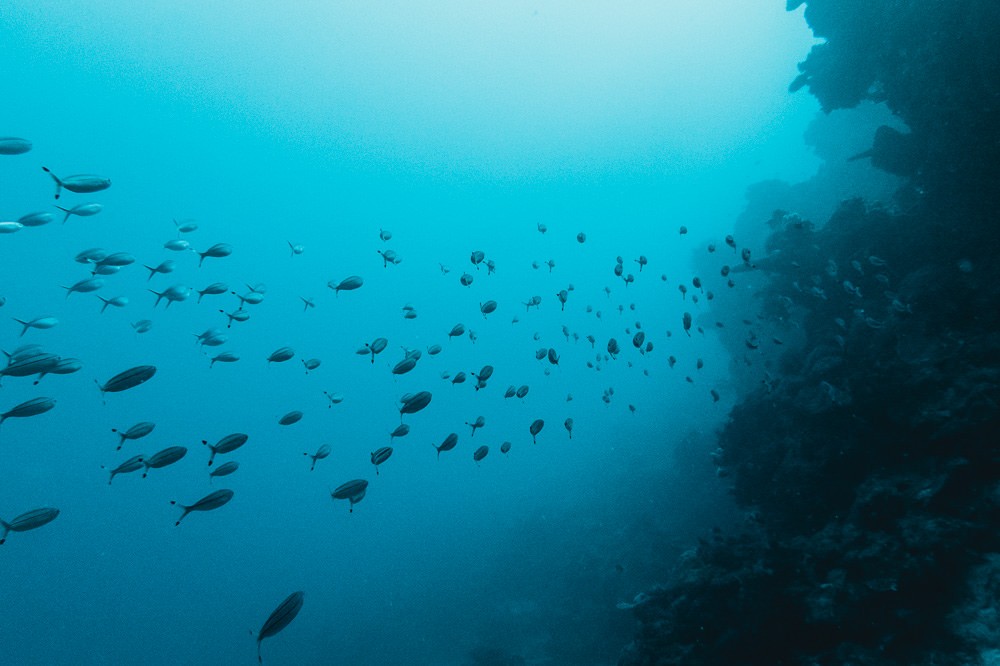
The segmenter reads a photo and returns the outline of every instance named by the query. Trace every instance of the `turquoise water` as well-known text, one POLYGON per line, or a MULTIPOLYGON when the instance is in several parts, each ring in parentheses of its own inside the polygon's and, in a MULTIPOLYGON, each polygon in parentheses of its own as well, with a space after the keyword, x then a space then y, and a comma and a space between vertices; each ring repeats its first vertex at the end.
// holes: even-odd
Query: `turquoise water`
MULTIPOLYGON (((819 166, 801 136, 818 109, 813 98, 786 92, 813 40, 799 14, 748 3, 533 4, 339 5, 148 4, 14 1, 0 9, 6 102, 0 110, 0 134, 32 140, 30 153, 0 157, 0 219, 98 201, 101 213, 0 236, 1 348, 32 342, 84 364, 75 375, 2 379, 1 410, 41 395, 57 400, 52 412, 5 422, 0 430, 0 519, 46 505, 61 509, 53 524, 10 536, 2 551, 5 602, 0 629, 6 664, 253 663, 256 630, 288 593, 305 591, 303 610, 287 629, 262 644, 267 663, 609 664, 632 635, 633 620, 614 606, 656 583, 697 534, 735 518, 707 457, 711 436, 739 395, 727 353, 715 338, 709 302, 680 298, 707 246, 732 232, 748 185, 764 179, 803 180, 819 166), (97 298, 60 289, 90 274, 73 256, 91 246, 132 253, 138 261, 107 280, 99 295, 128 297, 128 306, 101 313, 97 298), (218 280, 244 295, 257 282, 268 286, 248 321, 224 328, 239 299, 229 293, 153 308, 153 291, 177 284, 199 289, 218 280), (402 395, 423 389, 434 394, 428 409, 404 419, 412 428, 376 476, 368 455, 389 441, 402 395), (206 446, 233 431, 249 434, 247 446, 216 461, 239 460, 238 472, 209 486, 206 446), (189 449, 177 465, 107 480, 107 467, 176 444, 189 449), (54 197, 44 165, 57 174, 95 173, 112 179, 109 190, 54 197), (143 363, 158 367, 150 383, 102 398, 93 383, 143 363), (234 246, 232 256, 214 259, 162 248, 178 235, 173 220, 196 220, 198 230, 184 236, 198 251, 220 241, 234 246), (235 490, 232 503, 174 526, 179 510, 217 487, 235 490), (486 389, 450 384, 440 374, 477 371, 487 363, 497 368, 486 389), (371 482, 353 513, 329 491, 356 477, 371 482), (143 420, 157 423, 153 433, 116 451, 115 433, 143 420), (202 351, 191 336, 218 325, 230 341, 202 351), (393 376, 403 346, 426 351, 411 373, 393 376), (19 337, 20 319, 53 316, 60 324, 19 337), (354 351, 379 336, 390 342, 374 364, 354 351), (335 295, 326 285, 362 275, 364 287, 335 295), (642 356, 629 343, 639 325, 655 348, 642 356), (707 333, 684 336, 680 315, 688 310, 707 333), (288 364, 267 364, 267 355, 285 345, 297 352, 288 364), (325 443, 333 450, 311 473, 305 456, 325 443), (459 447, 437 458, 431 446, 458 432, 459 447), (210 366, 207 352, 237 352, 240 362, 210 366), (475 249, 497 264, 494 276, 469 261, 475 249), (636 281, 628 286, 612 272, 619 254, 636 281), (507 385, 530 385, 525 400, 502 398, 507 385), (145 268, 176 260, 175 272, 148 278, 145 268), (446 337, 456 322, 474 330, 479 339, 446 337), (557 349, 559 365, 534 359, 539 347, 557 349), (398 251, 402 263, 385 268, 377 250, 398 251), (602 354, 612 336, 624 349, 617 361, 602 354), (546 425, 533 446, 527 426, 540 417, 546 425), (276 423, 291 409, 305 414, 294 426, 276 423), (467 424, 482 414, 487 425, 470 438, 467 424), (478 306, 488 298, 500 306, 486 319, 478 306), (477 467, 471 455, 483 443, 491 452, 477 467), (141 336, 129 324, 142 318, 154 324, 141 336), (533 294, 543 298, 537 311, 521 305, 533 294), (573 285, 563 312, 555 294, 573 285), (323 360, 307 375, 299 359, 323 360), (525 660, 485 662, 490 653, 525 660), (323 391, 344 395, 331 407, 323 391)), ((753 297, 715 274, 702 279, 731 304, 753 297)))

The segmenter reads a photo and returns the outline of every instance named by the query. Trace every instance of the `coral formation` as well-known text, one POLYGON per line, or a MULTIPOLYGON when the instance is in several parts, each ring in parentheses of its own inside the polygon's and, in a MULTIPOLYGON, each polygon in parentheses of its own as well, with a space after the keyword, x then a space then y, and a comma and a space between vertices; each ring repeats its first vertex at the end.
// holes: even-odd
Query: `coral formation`
MULTIPOLYGON (((909 129, 878 128, 861 159, 904 180, 893 202, 884 204, 848 199, 822 224, 779 210, 768 220, 772 230, 751 278, 758 287, 759 330, 794 331, 795 340, 771 359, 766 382, 734 406, 713 458, 749 517, 742 534, 715 533, 681 558, 673 577, 634 606, 640 629, 619 660, 621 666, 684 664, 822 664, 889 665, 989 663, 1000 655, 1000 615, 996 609, 1000 567, 1000 323, 1000 285, 993 269, 1000 245, 996 217, 1000 160, 1000 48, 992 37, 1000 26, 1000 4, 983 1, 935 3, 900 0, 807 0, 804 17, 823 42, 812 49, 791 89, 807 86, 828 113, 867 100, 884 103, 909 129)), ((748 338, 746 365, 763 358, 748 338)))

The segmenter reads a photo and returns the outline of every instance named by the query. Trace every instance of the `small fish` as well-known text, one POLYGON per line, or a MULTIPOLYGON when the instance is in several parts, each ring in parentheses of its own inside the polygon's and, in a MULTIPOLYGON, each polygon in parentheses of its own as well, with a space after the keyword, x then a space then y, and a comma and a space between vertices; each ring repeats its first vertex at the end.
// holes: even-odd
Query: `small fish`
POLYGON ((24 225, 18 222, 10 221, 0 222, 0 234, 9 234, 14 233, 21 230, 24 225))
POLYGON ((140 385, 144 383, 153 377, 157 370, 155 366, 149 365, 133 367, 114 376, 102 385, 98 381, 98 386, 103 394, 110 392, 121 392, 140 385))
POLYGON ((485 417, 479 415, 473 423, 466 422, 466 425, 469 425, 472 429, 471 436, 475 437, 474 436, 476 430, 485 426, 485 417))
POLYGON ((198 229, 198 224, 192 220, 183 220, 179 221, 175 219, 173 222, 179 234, 180 233, 192 233, 198 229))
POLYGON ((98 295, 96 296, 101 300, 103 304, 100 312, 103 313, 110 306, 120 308, 125 307, 129 301, 127 297, 123 296, 119 296, 108 299, 106 299, 98 295))
POLYGON ((313 471, 318 460, 325 459, 331 454, 331 446, 323 444, 319 447, 315 454, 304 453, 304 455, 309 457, 313 460, 309 471, 313 471))
POLYGON ((144 454, 139 454, 128 459, 119 465, 110 472, 109 485, 111 485, 114 477, 119 474, 135 472, 144 467, 144 454))
POLYGON ((488 455, 489 451, 489 447, 484 445, 479 447, 474 451, 473 456, 474 460, 477 464, 482 460, 488 455))
POLYGON ((173 446, 162 450, 143 461, 146 468, 141 477, 146 478, 148 474, 148 470, 152 468, 157 469, 162 468, 175 463, 182 459, 187 453, 187 448, 180 446, 173 446))
POLYGON ((114 428, 111 431, 118 434, 120 438, 119 444, 116 450, 120 450, 123 446, 126 440, 137 440, 150 434, 155 427, 155 423, 149 422, 140 422, 124 431, 114 428))
POLYGON ((568 433, 570 439, 572 439, 572 434, 574 422, 572 418, 567 418, 564 422, 564 426, 568 433))
POLYGON ((16 155, 23 154, 30 151, 32 147, 32 142, 25 139, 14 137, 0 137, 0 155, 16 155))
POLYGON ((280 363, 285 362, 294 357, 295 353, 291 347, 281 347, 270 354, 267 359, 267 363, 280 363))
POLYGON ((297 410, 289 412, 281 417, 278 421, 279 425, 285 426, 292 425, 300 421, 303 416, 303 412, 297 410))
POLYGON ((509 441, 504 441, 506 442, 503 442, 500 448, 501 453, 506 455, 510 450, 512 445, 509 441))
POLYGON ((44 397, 39 397, 18 404, 7 411, 0 414, 0 425, 8 418, 21 418, 35 416, 49 411, 55 407, 55 399, 44 397))
POLYGON ((202 440, 202 444, 208 446, 211 452, 208 463, 208 467, 212 465, 216 454, 223 454, 231 452, 243 446, 248 440, 248 435, 241 433, 233 433, 222 438, 214 445, 210 445, 207 440, 202 440))
POLYGON ((436 449, 438 460, 440 457, 440 453, 452 450, 457 446, 458 440, 458 435, 455 433, 450 433, 442 442, 439 446, 431 445, 436 449))
POLYGON ((23 336, 28 330, 32 328, 40 330, 45 330, 50 329, 59 324, 59 320, 54 317, 40 317, 27 321, 16 318, 12 319, 22 325, 22 330, 19 337, 23 336))
POLYGON ((197 302, 200 303, 204 295, 217 295, 229 292, 229 288, 226 283, 216 282, 218 283, 213 283, 207 286, 204 289, 196 291, 199 295, 197 302))
POLYGON ((541 419, 537 419, 533 421, 529 427, 529 431, 531 434, 533 439, 533 443, 536 443, 536 436, 540 433, 544 426, 544 421, 541 419))
POLYGON ((387 460, 393 454, 393 447, 382 447, 371 453, 371 463, 375 466, 377 476, 379 473, 379 466, 387 460))
POLYGON ((103 206, 98 203, 79 204, 69 209, 59 206, 55 207, 65 213, 62 223, 65 224, 71 216, 87 217, 97 215, 103 210, 103 206))
POLYGON ((156 300, 153 307, 155 308, 162 299, 166 299, 167 302, 166 307, 168 308, 174 302, 180 302, 186 300, 192 292, 192 288, 180 284, 176 284, 161 292, 157 292, 153 290, 147 290, 157 296, 156 300))
POLYGON ((399 424, 390 434, 390 442, 392 442, 395 438, 399 437, 403 437, 407 435, 410 431, 410 426, 405 424, 399 424))
POLYGON ((213 245, 203 252, 195 252, 200 256, 199 267, 201 267, 205 258, 222 258, 231 255, 233 250, 232 246, 226 243, 218 243, 213 245))
POLYGON ((177 527, 185 516, 194 511, 209 511, 217 509, 226 504, 233 498, 234 494, 233 490, 223 489, 212 492, 191 505, 181 505, 172 500, 169 504, 177 506, 182 509, 182 514, 175 523, 177 527))
POLYGON ((53 521, 60 513, 59 509, 47 507, 32 510, 24 513, 17 516, 9 522, 0 519, 0 526, 3 530, 0 536, 0 545, 4 544, 10 531, 19 532, 24 532, 38 528, 53 521))
POLYGON ((368 480, 360 479, 356 479, 343 484, 331 492, 332 499, 341 500, 346 499, 350 501, 349 512, 353 512, 353 506, 364 498, 369 484, 368 480))
POLYGON ((101 278, 87 278, 79 281, 68 287, 65 286, 61 287, 67 290, 67 299, 71 293, 87 293, 99 290, 105 285, 105 280, 101 278))
POLYGON ((62 188, 75 193, 91 193, 104 190, 111 186, 111 180, 107 178, 99 176, 87 174, 72 175, 61 179, 57 176, 49 169, 43 166, 42 169, 46 173, 54 180, 56 187, 54 199, 60 199, 62 188))
POLYGON ((333 281, 328 282, 328 287, 335 291, 335 295, 339 296, 339 291, 352 291, 361 287, 364 282, 362 277, 358 276, 349 276, 335 285, 333 281))
POLYGON ((286 241, 290 249, 291 255, 292 257, 303 254, 304 250, 304 246, 300 244, 294 244, 290 241, 286 241))
POLYGON ((223 464, 211 471, 209 475, 210 479, 210 483, 217 477, 227 476, 237 471, 239 467, 239 463, 235 461, 231 461, 223 464))
POLYGON ((257 634, 258 663, 262 663, 261 648, 261 643, 264 639, 275 635, 288 626, 301 610, 304 598, 304 592, 298 591, 293 593, 288 597, 273 611, 257 634))
POLYGON ((168 250, 175 251, 184 251, 191 250, 190 244, 187 240, 179 239, 173 239, 164 243, 163 247, 168 250))
POLYGON ((136 332, 136 333, 140 334, 148 332, 152 327, 154 323, 150 320, 146 319, 142 319, 130 324, 136 332))

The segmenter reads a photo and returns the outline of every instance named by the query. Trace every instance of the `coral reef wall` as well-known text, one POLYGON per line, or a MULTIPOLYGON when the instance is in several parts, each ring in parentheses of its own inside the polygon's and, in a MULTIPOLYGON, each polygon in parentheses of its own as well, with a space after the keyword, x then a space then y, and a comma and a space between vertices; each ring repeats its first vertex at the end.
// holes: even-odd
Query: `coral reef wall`
MULTIPOLYGON (((619 659, 621 666, 684 664, 816 664, 895 665, 1000 663, 1000 281, 995 267, 1000 251, 1000 40, 1000 3, 990 0, 948 2, 904 0, 788 0, 790 11, 806 3, 804 16, 822 42, 811 50, 790 90, 809 89, 827 113, 869 102, 885 104, 907 130, 881 125, 858 158, 902 179, 893 200, 882 204, 860 198, 845 200, 827 221, 779 211, 759 224, 771 223, 764 254, 738 280, 753 280, 757 299, 752 326, 759 331, 794 330, 793 341, 773 357, 766 380, 733 408, 713 457, 747 516, 747 527, 736 535, 718 531, 684 554, 671 579, 636 601, 638 633, 619 659)), ((763 362, 757 332, 746 329, 742 363, 763 362)))

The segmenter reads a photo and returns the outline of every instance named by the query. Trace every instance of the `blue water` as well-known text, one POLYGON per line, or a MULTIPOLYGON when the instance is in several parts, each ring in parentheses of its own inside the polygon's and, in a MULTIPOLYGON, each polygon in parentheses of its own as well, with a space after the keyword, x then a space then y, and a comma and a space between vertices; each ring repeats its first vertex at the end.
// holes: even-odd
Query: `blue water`
MULTIPOLYGON (((220 3, 13 2, 0 9, 6 103, 0 107, 0 135, 26 137, 34 148, 22 156, 0 156, 0 219, 56 209, 46 165, 58 174, 94 173, 112 178, 111 189, 91 194, 64 193, 59 205, 100 202, 101 214, 0 236, 1 348, 32 342, 85 364, 74 375, 2 379, 0 411, 39 395, 57 400, 51 413, 6 421, 0 429, 0 519, 47 505, 62 511, 53 524, 11 536, 1 550, 0 662, 15 664, 240 664, 255 660, 254 632, 288 593, 305 590, 304 608, 287 629, 263 642, 264 662, 295 664, 611 663, 634 630, 633 619, 614 606, 665 577, 669 561, 712 525, 736 519, 706 454, 740 387, 713 329, 709 302, 680 297, 707 245, 732 232, 747 186, 763 179, 803 180, 819 162, 800 138, 818 109, 811 97, 789 95, 786 87, 813 40, 798 13, 785 14, 779 3, 636 3, 615 10, 593 3, 402 6, 392 3, 345 6, 220 3), (244 294, 247 284, 266 283, 265 300, 225 333, 240 362, 212 367, 192 336, 224 322, 239 300, 230 294, 153 308, 154 291, 179 283, 198 289, 217 280, 244 294), (217 460, 239 460, 239 472, 213 484, 236 491, 232 503, 174 526, 179 509, 210 492, 206 446, 233 431, 250 434, 248 445, 217 460), (101 313, 97 298, 60 289, 89 275, 72 257, 89 246, 134 253, 137 263, 108 278, 101 296, 128 296, 129 306, 101 313), (431 390, 430 407, 404 419, 412 428, 376 476, 368 454, 389 442, 403 393, 431 390), (190 449, 177 465, 107 481, 107 467, 175 444, 190 449), (233 244, 233 256, 213 260, 162 249, 177 233, 172 220, 194 219, 200 227, 186 237, 198 251, 218 242, 233 244), (142 363, 159 368, 150 383, 103 398, 93 383, 142 363), (371 484, 352 514, 328 492, 355 477, 371 484), (440 374, 476 371, 486 363, 497 369, 485 390, 448 383, 440 374), (403 349, 443 345, 401 378, 389 373, 403 349), (116 451, 115 429, 155 421, 155 432, 116 451), (18 337, 16 318, 58 317, 59 326, 18 337), (374 364, 354 351, 379 336, 390 343, 374 364), (363 288, 336 296, 325 284, 363 275, 363 288), (170 258, 179 263, 175 273, 148 278, 143 267, 170 258), (629 343, 639 324, 655 348, 642 356, 629 343), (459 433, 459 447, 437 459, 433 449, 450 432, 459 433), (305 453, 325 444, 334 452, 311 472, 305 453), (268 365, 266 356, 283 345, 296 349, 295 360, 268 365), (687 310, 707 332, 684 336, 680 315, 687 310), (471 265, 473 249, 497 263, 495 276, 471 265), (636 279, 629 287, 612 273, 618 255, 636 279), (479 339, 446 339, 456 322, 474 330, 479 339), (534 359, 539 346, 558 350, 559 366, 534 359), (283 428, 276 421, 291 409, 304 411, 303 421, 283 428), (501 397, 511 384, 531 387, 524 401, 501 397), (376 250, 397 250, 403 262, 386 268, 376 250), (617 361, 603 358, 611 336, 624 348, 617 361), (538 417, 547 423, 533 446, 527 426, 538 417), (470 438, 467 422, 483 415, 488 425, 470 438), (154 328, 139 336, 129 324, 147 317, 154 328), (316 357, 323 365, 307 375, 298 360, 316 357), (500 306, 485 320, 478 305, 490 298, 500 306), (482 443, 491 451, 477 467, 471 453, 482 443), (554 294, 574 285, 564 312, 554 294), (522 303, 537 293, 542 307, 527 313, 522 303), (401 317, 408 302, 419 312, 415 321, 401 317), (318 307, 304 312, 299 296, 314 298, 318 307), (345 396, 331 408, 323 390, 345 396), (561 424, 574 418, 572 441, 561 424), (288 241, 306 248, 291 257, 288 241)), ((754 297, 713 273, 702 280, 731 305, 754 297)))

